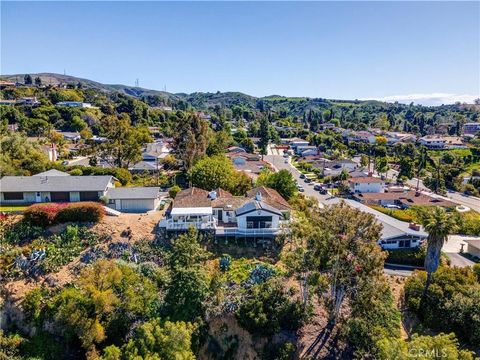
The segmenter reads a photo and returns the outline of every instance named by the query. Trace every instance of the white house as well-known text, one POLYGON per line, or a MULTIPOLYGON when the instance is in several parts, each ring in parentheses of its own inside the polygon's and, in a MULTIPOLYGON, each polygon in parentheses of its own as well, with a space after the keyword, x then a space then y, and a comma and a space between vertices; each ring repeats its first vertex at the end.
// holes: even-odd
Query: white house
POLYGON ((27 204, 51 202, 64 202, 97 201, 104 197, 108 199, 108 205, 114 209, 126 212, 141 212, 155 210, 158 206, 160 199, 159 187, 147 188, 143 187, 115 188, 115 178, 109 175, 89 176, 72 176, 67 173, 53 169, 48 171, 31 176, 5 176, 0 181, 0 204, 27 204))
POLYGON ((362 177, 356 177, 348 179, 348 183, 351 191, 355 193, 379 193, 384 191, 385 185, 385 181, 375 177, 369 176, 362 177))
POLYGON ((160 227, 168 231, 183 231, 192 226, 200 230, 212 230, 217 237, 242 237, 271 238, 283 232, 283 224, 289 219, 290 206, 275 190, 263 187, 254 189, 244 196, 234 196, 223 189, 219 189, 209 192, 196 188, 189 188, 178 193, 166 219, 160 223, 160 227))
POLYGON ((76 101, 61 101, 56 104, 56 106, 76 107, 83 108, 90 108, 93 106, 89 103, 85 103, 76 101))
POLYGON ((480 123, 465 123, 463 127, 463 134, 466 135, 475 135, 478 133, 480 133, 480 123))
POLYGON ((425 146, 430 149, 441 149, 445 148, 447 141, 441 137, 432 136, 426 136, 421 138, 420 137, 419 142, 420 144, 425 146))

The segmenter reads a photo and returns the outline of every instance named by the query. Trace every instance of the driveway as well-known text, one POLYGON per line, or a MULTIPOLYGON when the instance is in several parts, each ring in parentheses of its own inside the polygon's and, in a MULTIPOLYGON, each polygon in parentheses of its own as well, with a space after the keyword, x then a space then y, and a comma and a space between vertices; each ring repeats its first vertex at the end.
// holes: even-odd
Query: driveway
POLYGON ((452 266, 462 267, 473 266, 474 262, 464 257, 460 253, 463 244, 464 252, 467 248, 467 243, 463 240, 472 239, 480 239, 480 238, 458 235, 450 235, 447 242, 443 245, 442 251, 450 258, 452 266))

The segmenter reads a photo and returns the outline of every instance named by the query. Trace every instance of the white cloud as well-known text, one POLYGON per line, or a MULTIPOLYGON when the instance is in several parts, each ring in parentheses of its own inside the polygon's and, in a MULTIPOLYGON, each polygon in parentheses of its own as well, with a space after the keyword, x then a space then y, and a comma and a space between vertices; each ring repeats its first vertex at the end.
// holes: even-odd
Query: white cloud
POLYGON ((407 104, 413 102, 416 104, 428 105, 432 105, 453 104, 457 102, 466 103, 472 104, 476 98, 480 98, 480 95, 459 94, 439 93, 432 93, 430 94, 416 94, 398 95, 388 96, 380 98, 376 98, 362 99, 363 100, 376 100, 388 102, 397 102, 407 104))

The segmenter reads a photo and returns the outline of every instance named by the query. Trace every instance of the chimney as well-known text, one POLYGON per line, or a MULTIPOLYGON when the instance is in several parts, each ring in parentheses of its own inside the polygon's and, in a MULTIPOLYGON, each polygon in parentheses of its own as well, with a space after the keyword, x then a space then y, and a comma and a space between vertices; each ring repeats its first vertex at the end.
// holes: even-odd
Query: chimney
POLYGON ((413 222, 409 224, 409 228, 416 231, 420 231, 420 225, 416 223, 413 222))
POLYGON ((217 197, 217 193, 214 189, 213 191, 209 192, 208 196, 211 200, 215 200, 217 197))
POLYGON ((262 196, 260 192, 257 192, 255 198, 256 201, 262 201, 262 196))

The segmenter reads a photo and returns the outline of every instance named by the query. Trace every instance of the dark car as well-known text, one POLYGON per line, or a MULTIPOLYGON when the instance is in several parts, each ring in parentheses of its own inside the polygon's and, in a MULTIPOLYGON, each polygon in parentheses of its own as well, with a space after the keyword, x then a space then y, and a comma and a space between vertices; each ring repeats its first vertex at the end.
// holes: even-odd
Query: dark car
POLYGON ((300 179, 304 179, 305 177, 305 175, 304 174, 300 174, 299 178, 300 176, 300 179))
POLYGON ((313 181, 311 179, 307 178, 305 178, 304 182, 306 183, 310 183, 313 181))
POLYGON ((314 190, 319 191, 322 189, 321 185, 317 184, 314 185, 314 190))

